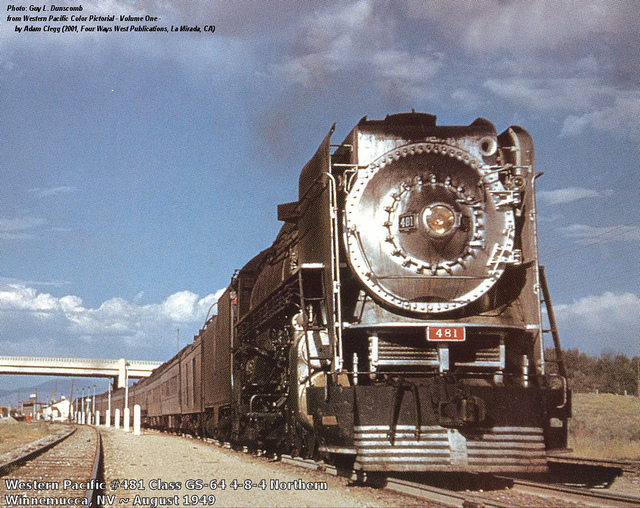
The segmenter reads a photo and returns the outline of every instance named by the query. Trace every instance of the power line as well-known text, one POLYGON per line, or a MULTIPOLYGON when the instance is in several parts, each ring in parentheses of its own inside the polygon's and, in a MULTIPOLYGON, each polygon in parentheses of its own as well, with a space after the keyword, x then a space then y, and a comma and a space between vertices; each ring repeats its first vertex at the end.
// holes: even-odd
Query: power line
POLYGON ((570 246, 564 247, 551 252, 549 256, 544 259, 547 261, 566 256, 580 250, 607 242, 613 239, 611 236, 626 228, 638 223, 640 223, 640 219, 638 219, 629 223, 611 228, 598 234, 592 235, 591 240, 596 239, 596 241, 581 244, 575 243, 570 246))
MULTIPOLYGON (((587 284, 583 281, 581 282, 575 281, 576 283, 571 285, 567 285, 560 283, 561 277, 557 275, 554 278, 554 282, 553 286, 556 293, 560 291, 565 292, 572 292, 578 289, 583 289, 587 287, 587 284)), ((598 275, 598 282, 606 284, 617 283, 621 282, 623 277, 625 277, 627 281, 629 277, 627 273, 609 273, 608 276, 604 276, 598 275)))

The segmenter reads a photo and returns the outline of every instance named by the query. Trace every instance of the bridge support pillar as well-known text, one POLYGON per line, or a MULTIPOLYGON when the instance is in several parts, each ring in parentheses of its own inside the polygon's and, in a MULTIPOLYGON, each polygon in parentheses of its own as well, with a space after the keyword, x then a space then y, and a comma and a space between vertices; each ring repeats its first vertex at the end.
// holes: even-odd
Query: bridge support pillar
POLYGON ((98 410, 96 410, 95 415, 95 420, 94 424, 95 426, 99 426, 100 424, 100 411, 98 410))
POLYGON ((111 410, 109 409, 107 409, 105 415, 105 427, 110 427, 111 423, 111 410))
POLYGON ((124 411, 123 424, 123 428, 125 432, 129 432, 130 430, 130 408, 125 406, 124 411))
POLYGON ((124 359, 118 359, 118 371, 117 384, 118 388, 123 388, 127 386, 128 382, 128 368, 127 370, 128 362, 124 359))
POLYGON ((120 425, 120 417, 121 413, 120 412, 120 408, 116 408, 115 413, 115 418, 114 427, 115 429, 119 429, 120 425))

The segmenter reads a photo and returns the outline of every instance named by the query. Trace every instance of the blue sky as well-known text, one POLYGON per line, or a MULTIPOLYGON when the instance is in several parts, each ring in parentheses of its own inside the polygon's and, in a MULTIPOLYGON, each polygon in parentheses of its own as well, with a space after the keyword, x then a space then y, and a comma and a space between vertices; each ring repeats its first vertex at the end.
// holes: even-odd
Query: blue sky
MULTIPOLYGON (((606 350, 640 356, 640 248, 638 131, 640 114, 638 64, 640 7, 636 0, 426 1, 235 2, 83 0, 84 14, 160 15, 162 25, 216 25, 214 34, 94 33, 71 34, 15 33, 14 24, 0 19, 0 355, 74 356, 165 360, 175 353, 178 327, 182 345, 191 340, 234 271, 272 242, 280 226, 276 219, 276 204, 297 199, 297 174, 335 121, 338 143, 361 117, 382 118, 389 113, 417 110, 436 114, 440 124, 468 124, 481 115, 495 123, 500 132, 515 123, 531 131, 536 147, 539 199, 540 252, 547 271, 564 346, 596 354, 606 350)), ((3 386, 19 384, 20 378, 3 377, 3 386)))

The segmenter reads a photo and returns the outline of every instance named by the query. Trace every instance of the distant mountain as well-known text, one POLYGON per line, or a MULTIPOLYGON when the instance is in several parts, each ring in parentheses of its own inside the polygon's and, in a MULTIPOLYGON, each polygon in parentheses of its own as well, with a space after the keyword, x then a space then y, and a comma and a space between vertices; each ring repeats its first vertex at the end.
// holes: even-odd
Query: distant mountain
MULTIPOLYGON (((70 399, 73 382, 73 390, 76 392, 75 397, 80 394, 79 390, 84 389, 84 394, 93 395, 93 386, 96 385, 95 394, 100 393, 107 390, 105 378, 98 380, 87 378, 80 378, 52 377, 46 377, 30 376, 33 380, 34 385, 29 385, 18 388, 0 389, 0 405, 11 405, 16 406, 18 402, 24 401, 28 400, 31 394, 37 394, 38 401, 47 402, 53 400, 58 400, 63 396, 70 399)), ((0 377, 0 386, 2 386, 2 377, 0 377)))

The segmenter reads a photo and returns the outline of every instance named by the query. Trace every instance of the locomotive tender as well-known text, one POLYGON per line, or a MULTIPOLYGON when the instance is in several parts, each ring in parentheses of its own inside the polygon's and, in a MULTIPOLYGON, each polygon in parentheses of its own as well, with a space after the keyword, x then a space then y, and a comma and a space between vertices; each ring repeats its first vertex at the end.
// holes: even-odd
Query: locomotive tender
MULTIPOLYGON (((437 126, 435 116, 414 112, 391 115, 381 121, 362 119, 332 154, 331 130, 299 176, 299 200, 278 206, 278 220, 285 221, 274 243, 238 270, 218 303, 217 315, 208 320, 192 344, 129 390, 129 405, 141 404, 144 425, 205 435, 247 446, 309 457, 332 457, 363 471, 545 471, 547 451, 566 447, 570 400, 563 368, 555 375, 544 357, 543 331, 543 294, 546 284, 538 259, 532 139, 524 129, 513 126, 498 136, 492 123, 480 118, 468 126, 437 126)), ((124 390, 113 393, 112 408, 123 406, 124 390)), ((107 394, 101 395, 97 406, 105 415, 107 394)))

